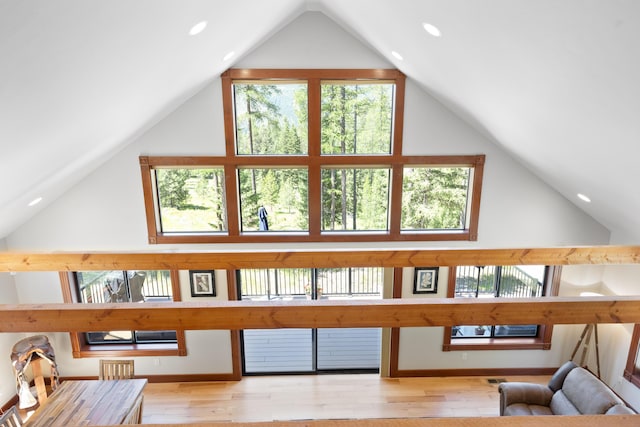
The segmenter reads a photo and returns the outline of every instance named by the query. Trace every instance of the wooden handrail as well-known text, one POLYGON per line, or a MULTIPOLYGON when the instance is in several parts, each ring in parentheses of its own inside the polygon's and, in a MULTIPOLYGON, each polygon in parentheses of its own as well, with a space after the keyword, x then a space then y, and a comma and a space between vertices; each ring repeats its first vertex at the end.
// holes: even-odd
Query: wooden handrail
POLYGON ((0 306, 0 332, 73 332, 127 329, 148 330, 179 329, 184 330, 306 328, 389 327, 435 326, 451 326, 465 324, 574 324, 597 323, 640 323, 640 297, 555 297, 524 299, 398 299, 363 301, 302 300, 261 302, 243 301, 228 301, 211 303, 179 302, 172 303, 74 304, 28 304, 0 306))
POLYGON ((37 271, 63 271, 157 269, 224 269, 229 270, 247 268, 300 268, 385 267, 449 266, 464 265, 561 265, 584 264, 640 264, 640 246, 592 246, 586 247, 534 248, 530 249, 420 249, 359 250, 226 252, 173 252, 134 253, 118 252, 111 253, 93 252, 66 252, 44 253, 0 252, 0 272, 37 271))
MULTIPOLYGON (((502 299, 474 300, 439 299, 363 301, 304 301, 268 302, 230 301, 209 303, 137 304, 43 304, 0 305, 0 332, 73 332, 111 330, 115 328, 148 330, 169 329, 189 330, 267 328, 451 326, 463 324, 573 324, 596 323, 640 323, 640 297, 615 297, 587 298, 502 299)), ((375 266, 390 267, 424 266, 548 264, 553 265, 580 264, 631 264, 640 262, 640 246, 598 246, 592 247, 517 249, 482 249, 374 250, 258 252, 140 253, 0 253, 0 271, 71 271, 117 269, 218 269, 375 266)))
POLYGON ((455 418, 409 418, 387 419, 343 420, 284 421, 262 422, 210 423, 178 424, 145 424, 145 427, 218 427, 222 425, 226 426, 249 427, 489 427, 511 427, 515 426, 524 427, 581 427, 585 426, 594 427, 634 427, 638 425, 640 415, 597 415, 557 416, 539 416, 503 417, 455 418))

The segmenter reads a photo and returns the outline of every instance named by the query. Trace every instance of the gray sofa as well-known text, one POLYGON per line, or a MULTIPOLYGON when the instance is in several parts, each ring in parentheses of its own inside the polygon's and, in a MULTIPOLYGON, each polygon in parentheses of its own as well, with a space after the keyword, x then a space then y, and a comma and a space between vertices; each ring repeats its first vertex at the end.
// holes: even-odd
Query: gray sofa
POLYGON ((500 415, 510 416, 527 415, 558 415, 635 414, 607 385, 586 369, 579 367, 574 363, 570 361, 559 368, 553 376, 547 386, 532 383, 514 382, 508 382, 499 384, 500 400, 500 415))

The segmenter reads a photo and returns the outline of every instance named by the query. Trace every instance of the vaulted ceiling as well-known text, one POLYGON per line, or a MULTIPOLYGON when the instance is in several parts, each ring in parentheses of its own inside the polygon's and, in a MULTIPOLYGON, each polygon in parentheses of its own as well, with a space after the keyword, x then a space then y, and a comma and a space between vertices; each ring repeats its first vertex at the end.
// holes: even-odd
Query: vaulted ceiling
POLYGON ((620 244, 640 239, 640 197, 637 187, 640 177, 640 2, 631 0, 236 0, 229 2, 203 0, 0 0, 0 239, 5 236, 166 115, 267 38, 307 10, 321 11, 386 59, 567 198, 615 233, 620 244), (189 30, 201 20, 209 23, 202 33, 190 37, 189 30), (422 24, 434 24, 442 33, 440 37, 430 36, 422 24), (591 204, 577 199, 577 192, 591 197, 591 204), (42 196, 42 203, 28 208, 29 201, 42 196), (236 55, 225 61, 224 56, 233 51, 236 55), (402 61, 391 54, 393 50, 402 56, 402 61))

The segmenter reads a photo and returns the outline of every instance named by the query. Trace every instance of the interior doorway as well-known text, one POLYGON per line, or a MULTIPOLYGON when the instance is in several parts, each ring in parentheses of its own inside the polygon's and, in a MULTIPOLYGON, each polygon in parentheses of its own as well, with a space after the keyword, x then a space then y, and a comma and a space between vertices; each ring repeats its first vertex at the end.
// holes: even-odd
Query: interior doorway
MULTIPOLYGON (((312 373, 379 372, 382 334, 381 328, 320 328, 316 329, 260 329, 246 330, 241 333, 243 375, 312 373)), ((382 299, 384 268, 338 268, 334 269, 240 269, 237 274, 238 294, 242 300, 271 301, 290 301, 302 299, 317 300, 333 300, 382 299)))

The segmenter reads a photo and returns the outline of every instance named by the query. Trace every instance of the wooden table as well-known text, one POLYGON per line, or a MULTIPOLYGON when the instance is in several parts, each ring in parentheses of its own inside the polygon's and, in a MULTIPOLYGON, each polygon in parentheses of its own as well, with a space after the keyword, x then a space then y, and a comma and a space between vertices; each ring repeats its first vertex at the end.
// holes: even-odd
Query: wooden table
POLYGON ((24 426, 33 427, 56 427, 95 425, 137 424, 141 422, 142 414, 143 390, 147 383, 147 379, 132 379, 130 380, 104 380, 64 381, 45 403, 36 410, 24 426))

